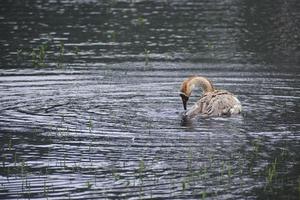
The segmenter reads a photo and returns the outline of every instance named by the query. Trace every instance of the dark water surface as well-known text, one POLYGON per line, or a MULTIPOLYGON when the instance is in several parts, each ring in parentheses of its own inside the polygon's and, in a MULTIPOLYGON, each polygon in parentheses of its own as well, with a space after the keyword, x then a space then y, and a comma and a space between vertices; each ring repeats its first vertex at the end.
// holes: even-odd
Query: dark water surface
MULTIPOLYGON (((0 58, 0 199, 300 199, 300 193, 300 68, 299 38, 300 10, 299 1, 253 1, 248 0, 210 1, 133 0, 95 1, 91 0, 41 1, 0 1, 0 58), (182 80, 193 73, 209 77, 217 87, 229 90, 238 96, 244 106, 242 115, 229 118, 196 119, 182 122, 181 115, 183 110, 178 91, 182 80)), ((195 92, 188 105, 192 105, 200 95, 195 92)))

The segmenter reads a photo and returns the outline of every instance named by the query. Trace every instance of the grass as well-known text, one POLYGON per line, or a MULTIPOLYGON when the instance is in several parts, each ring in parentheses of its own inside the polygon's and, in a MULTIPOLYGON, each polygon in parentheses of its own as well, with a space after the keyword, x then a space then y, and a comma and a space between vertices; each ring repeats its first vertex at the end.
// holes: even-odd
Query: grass
MULTIPOLYGON (((238 157, 238 160, 234 160, 236 156, 230 157, 230 160, 222 160, 221 157, 217 157, 213 154, 208 152, 203 152, 200 157, 196 157, 195 151, 194 147, 188 149, 185 154, 183 169, 182 171, 174 171, 168 174, 168 169, 161 171, 157 173, 149 167, 143 158, 135 162, 134 175, 128 179, 123 173, 123 169, 130 167, 124 161, 112 169, 111 174, 105 177, 123 184, 128 190, 139 187, 141 196, 147 194, 146 188, 156 188, 148 185, 158 185, 161 183, 171 185, 170 190, 170 194, 178 195, 178 191, 182 193, 181 195, 187 194, 191 194, 200 199, 206 199, 208 189, 198 185, 202 185, 212 187, 205 184, 211 182, 217 186, 220 185, 224 186, 225 190, 229 190, 234 182, 233 177, 250 177, 254 181, 258 178, 265 178, 267 192, 274 192, 273 185, 277 181, 278 177, 279 164, 288 154, 286 149, 280 149, 277 157, 273 158, 269 165, 263 169, 263 173, 254 172, 249 174, 247 170, 247 162, 258 163, 262 158, 259 153, 261 145, 260 142, 253 142, 253 156, 251 155, 248 160, 238 157), (135 184, 131 186, 132 177, 134 177, 135 184), (174 176, 169 175, 173 173, 179 173, 174 176), (200 166, 198 161, 203 162, 200 166), (254 157, 256 159, 250 160, 254 157)), ((6 137, 5 146, 2 151, 7 151, 12 154, 9 156, 1 155, 5 158, 3 166, 7 168, 7 177, 12 172, 14 167, 8 168, 5 163, 13 162, 19 167, 19 172, 21 172, 22 193, 28 197, 32 197, 32 184, 28 178, 28 166, 23 159, 18 166, 18 161, 17 153, 14 147, 14 141, 12 136, 6 137)), ((91 179, 84 182, 84 189, 96 188, 97 176, 97 168, 93 168, 91 179)), ((89 158, 91 165, 96 162, 90 158, 94 148, 90 142, 88 150, 81 155, 86 161, 89 158)), ((48 198, 49 188, 47 184, 47 179, 44 179, 44 183, 41 183, 41 189, 45 198, 48 198)), ((59 167, 66 169, 67 160, 65 152, 68 150, 63 147, 62 157, 59 161, 63 161, 59 167)), ((92 118, 91 117, 85 121, 85 132, 87 132, 87 127, 90 133, 94 127, 92 118)), ((86 168, 81 166, 81 162, 75 164, 74 170, 69 173, 83 173, 86 168)), ((296 178, 295 190, 300 194, 300 177, 296 178)), ((66 118, 62 116, 62 129, 65 122, 66 118)), ((61 139, 69 139, 59 134, 57 137, 61 139)), ((157 162, 151 162, 151 165, 155 165, 157 162)), ((216 195, 212 192, 208 196, 216 195)), ((63 129, 68 133, 69 129, 63 129)), ((67 169, 72 170, 72 166, 67 169)))
POLYGON ((269 185, 273 182, 276 177, 277 173, 277 158, 275 158, 273 162, 271 164, 267 169, 267 178, 266 176, 267 184, 269 185))
MULTIPOLYGON (((202 178, 206 177, 210 179, 207 175, 208 171, 219 169, 220 177, 223 181, 226 177, 230 180, 232 176, 234 176, 235 172, 230 161, 223 161, 211 163, 210 164, 206 163, 211 169, 204 166, 199 170, 195 170, 196 161, 194 155, 191 150, 188 151, 186 162, 187 172, 186 176, 180 183, 180 189, 182 193, 181 195, 187 194, 191 194, 199 199, 207 199, 207 188, 197 188, 197 185, 202 184, 206 182, 206 180, 202 178)), ((138 162, 138 166, 136 171, 138 179, 140 180, 136 186, 130 185, 130 181, 127 178, 121 179, 121 174, 116 172, 118 171, 113 169, 111 174, 115 181, 123 180, 123 184, 129 191, 131 187, 133 188, 139 185, 140 191, 140 198, 143 198, 148 193, 142 189, 144 189, 144 183, 148 183, 149 181, 145 175, 147 167, 145 162, 142 158, 138 162)), ((26 168, 27 168, 26 162, 22 161, 21 165, 21 169, 23 188, 23 194, 27 197, 32 197, 31 183, 28 181, 26 168)), ((270 164, 266 171, 267 175, 266 179, 269 185, 276 179, 277 173, 278 160, 276 157, 270 164)), ((85 189, 90 189, 96 186, 96 169, 94 169, 93 173, 93 179, 85 181, 85 189)), ((47 182, 45 178, 42 188, 43 192, 43 197, 48 199, 49 193, 49 187, 47 182)), ((172 191, 172 195, 177 195, 178 187, 177 185, 177 190, 174 186, 169 189, 172 191)), ((170 184, 176 185, 176 179, 178 182, 178 177, 170 180, 170 184)), ((300 177, 298 183, 299 195, 300 193, 300 177)), ((227 182, 225 186, 229 188, 231 183, 227 182)), ((220 183, 225 185, 225 182, 220 183)), ((213 195, 219 195, 214 193, 213 195)), ((122 163, 121 167, 124 165, 122 163)))

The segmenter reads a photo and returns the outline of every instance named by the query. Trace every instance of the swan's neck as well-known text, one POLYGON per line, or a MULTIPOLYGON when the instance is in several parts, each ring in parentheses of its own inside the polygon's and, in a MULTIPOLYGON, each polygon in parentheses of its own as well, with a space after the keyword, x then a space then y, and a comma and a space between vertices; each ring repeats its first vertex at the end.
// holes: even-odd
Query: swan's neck
POLYGON ((207 79, 203 77, 192 77, 189 82, 188 84, 190 88, 190 92, 191 91, 196 87, 201 87, 203 91, 204 94, 208 92, 213 92, 214 90, 214 88, 211 82, 207 79))

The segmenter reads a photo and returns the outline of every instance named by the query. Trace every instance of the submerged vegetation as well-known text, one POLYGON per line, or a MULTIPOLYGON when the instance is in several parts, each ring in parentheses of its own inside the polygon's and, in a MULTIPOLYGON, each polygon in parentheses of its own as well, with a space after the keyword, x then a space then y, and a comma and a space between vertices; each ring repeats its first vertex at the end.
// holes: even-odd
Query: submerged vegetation
MULTIPOLYGON (((106 167, 98 164, 95 158, 101 148, 98 143, 93 137, 93 119, 90 117, 86 122, 86 131, 92 136, 89 142, 89 148, 81 152, 79 157, 75 160, 71 161, 68 146, 70 141, 76 142, 79 138, 65 125, 65 117, 63 116, 60 126, 53 129, 53 134, 49 134, 47 137, 52 140, 58 140, 61 155, 56 157, 53 161, 48 161, 50 165, 37 168, 34 171, 35 166, 24 158, 19 157, 20 146, 16 142, 11 135, 8 135, 6 143, 2 148, 2 165, 0 169, 2 175, 7 176, 7 182, 1 184, 4 188, 9 186, 10 181, 20 181, 22 190, 18 192, 18 196, 23 198, 44 197, 48 197, 55 194, 58 188, 50 177, 63 172, 77 174, 83 177, 82 189, 79 190, 86 191, 93 190, 101 185, 102 180, 109 181, 110 184, 116 183, 122 187, 132 190, 139 187, 138 191, 140 198, 152 196, 152 191, 167 184, 172 192, 168 196, 183 194, 190 194, 192 198, 203 199, 219 195, 218 190, 204 185, 208 182, 219 183, 222 187, 229 188, 238 186, 242 188, 249 183, 240 177, 248 177, 249 181, 252 179, 265 179, 264 193, 272 195, 276 188, 281 187, 284 182, 285 173, 279 172, 289 154, 283 150, 264 169, 259 171, 253 170, 255 163, 258 163, 265 159, 261 155, 258 147, 263 142, 258 140, 253 143, 253 149, 249 154, 255 156, 255 160, 251 155, 248 161, 244 159, 242 154, 236 154, 231 155, 232 159, 228 160, 223 160, 216 156, 211 152, 203 153, 200 158, 198 153, 195 154, 196 149, 189 148, 185 154, 186 156, 182 161, 185 167, 176 168, 156 169, 154 166, 161 161, 159 157, 155 160, 148 160, 141 158, 135 161, 135 165, 130 171, 127 167, 133 163, 119 162, 106 167), (43 191, 43 193, 36 193, 37 188, 32 188, 36 183, 32 173, 38 173, 43 180, 38 191, 43 191), (252 165, 243 165, 244 162, 252 162, 252 165), (205 161, 199 163, 199 159, 205 161)), ((298 178, 298 189, 300 194, 300 178, 298 178)), ((77 180, 70 177, 70 182, 77 180)), ((44 156, 50 153, 46 151, 44 156)), ((106 194, 105 188, 102 194, 106 194)))
MULTIPOLYGON (((61 67, 65 66, 65 61, 66 53, 65 44, 61 41, 58 45, 51 43, 53 42, 48 41, 36 47, 34 47, 30 50, 26 51, 25 49, 17 49, 16 53, 17 59, 17 61, 21 62, 23 64, 28 64, 30 61, 32 65, 34 67, 46 67, 53 66, 53 62, 55 62, 55 66, 60 68, 61 67)), ((73 56, 75 56, 74 58, 79 55, 80 50, 77 46, 72 50, 68 50, 68 53, 73 56)))
POLYGON ((31 53, 32 58, 32 62, 33 66, 37 67, 37 66, 41 67, 45 66, 45 63, 46 53, 48 45, 47 44, 44 44, 40 45, 37 49, 33 49, 31 53))
MULTIPOLYGON (((78 57, 81 50, 78 46, 72 49, 66 49, 65 44, 61 41, 59 45, 48 42, 42 44, 27 51, 24 49, 17 49, 15 55, 16 53, 16 60, 21 64, 30 64, 34 67, 51 67, 55 66, 59 68, 66 66, 67 59, 65 58, 71 59, 75 59, 78 57)), ((143 52, 140 53, 143 55, 144 63, 146 67, 149 64, 150 50, 145 48, 143 52)), ((116 42, 116 31, 108 31, 107 36, 112 42, 116 42)))
POLYGON ((145 61, 145 65, 148 65, 149 63, 149 57, 150 51, 146 49, 144 49, 145 61))

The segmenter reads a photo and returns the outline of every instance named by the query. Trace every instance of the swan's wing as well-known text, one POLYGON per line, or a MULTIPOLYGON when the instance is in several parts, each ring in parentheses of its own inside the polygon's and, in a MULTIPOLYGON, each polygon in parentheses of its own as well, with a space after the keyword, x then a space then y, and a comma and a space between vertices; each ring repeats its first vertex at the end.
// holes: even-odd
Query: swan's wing
POLYGON ((194 104, 194 106, 193 106, 186 112, 186 116, 190 118, 192 118, 197 115, 200 114, 203 116, 208 116, 207 110, 207 106, 208 106, 210 101, 211 101, 212 96, 206 94, 202 96, 199 101, 194 104))
POLYGON ((226 91, 222 91, 212 95, 205 112, 210 116, 218 116, 234 114, 239 113, 241 108, 240 103, 237 99, 236 97, 235 97, 230 93, 226 91))
POLYGON ((215 96, 211 94, 213 93, 208 93, 204 95, 203 95, 198 102, 197 102, 186 112, 186 116, 189 118, 192 118, 199 114, 203 116, 209 116, 209 112, 211 109, 211 104, 212 100, 214 97, 215 96))
POLYGON ((194 106, 193 106, 185 113, 186 117, 191 118, 192 118, 201 113, 202 113, 202 105, 198 103, 195 103, 194 106))
POLYGON ((207 93, 201 97, 199 101, 192 107, 187 111, 185 115, 189 118, 193 118, 195 116, 199 114, 203 116, 220 116, 224 115, 237 114, 241 112, 241 105, 239 101, 234 95, 227 91, 223 90, 219 91, 217 91, 209 93, 207 93))

